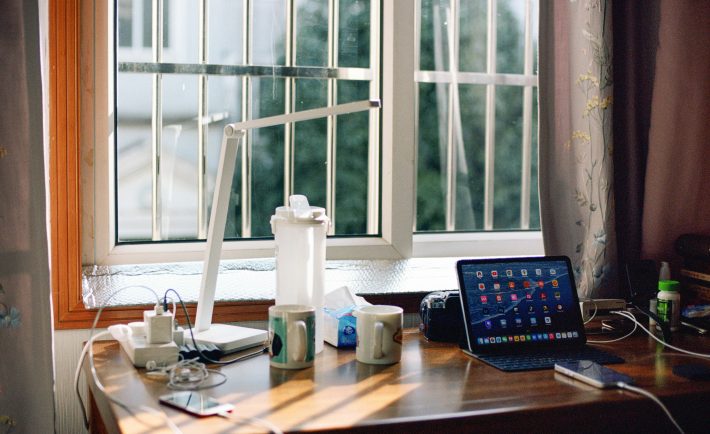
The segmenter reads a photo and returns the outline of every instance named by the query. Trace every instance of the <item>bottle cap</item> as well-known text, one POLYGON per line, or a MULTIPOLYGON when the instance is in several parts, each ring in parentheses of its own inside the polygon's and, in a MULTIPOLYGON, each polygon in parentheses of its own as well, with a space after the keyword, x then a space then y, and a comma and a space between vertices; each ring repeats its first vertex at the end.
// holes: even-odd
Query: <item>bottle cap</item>
POLYGON ((658 287, 659 291, 678 291, 680 286, 680 282, 673 280, 660 280, 658 283, 658 287))

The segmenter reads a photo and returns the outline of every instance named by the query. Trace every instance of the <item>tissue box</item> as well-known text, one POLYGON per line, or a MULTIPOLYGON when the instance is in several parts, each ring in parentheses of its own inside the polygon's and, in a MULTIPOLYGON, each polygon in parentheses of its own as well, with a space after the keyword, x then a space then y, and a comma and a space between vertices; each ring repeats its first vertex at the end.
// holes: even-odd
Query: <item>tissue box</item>
POLYGON ((347 287, 341 287, 325 295, 324 320, 324 340, 330 344, 338 348, 354 348, 357 342, 356 335, 356 318, 351 314, 357 307, 370 304, 361 297, 357 296, 347 287))
POLYGON ((352 316, 352 312, 357 306, 350 307, 336 311, 324 308, 324 337, 325 341, 334 346, 340 348, 355 347, 357 342, 356 339, 356 318, 352 316))

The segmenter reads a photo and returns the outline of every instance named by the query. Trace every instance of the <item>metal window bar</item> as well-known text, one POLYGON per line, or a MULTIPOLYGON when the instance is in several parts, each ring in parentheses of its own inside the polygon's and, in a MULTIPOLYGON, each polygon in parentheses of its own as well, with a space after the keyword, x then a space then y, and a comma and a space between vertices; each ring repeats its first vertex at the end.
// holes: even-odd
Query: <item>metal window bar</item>
MULTIPOLYGON (((485 131, 485 159, 484 202, 484 230, 489 231, 493 229, 494 209, 493 203, 494 197, 495 135, 495 84, 488 84, 486 88, 486 108, 485 131)), ((487 75, 496 75, 496 62, 497 58, 496 54, 497 44, 497 5, 496 0, 488 0, 487 35, 487 75)))
MULTIPOLYGON (((530 205, 531 183, 532 155, 532 96, 533 90, 531 85, 525 85, 523 92, 523 119, 521 169, 520 228, 523 229, 530 229, 530 205)), ((524 76, 532 75, 533 71, 532 17, 532 0, 525 0, 524 29, 525 38, 524 45, 524 76)))
MULTIPOLYGON (((368 192, 367 215, 367 234, 375 234, 379 232, 380 224, 380 150, 381 146, 379 138, 380 126, 380 110, 370 110, 369 115, 369 130, 368 141, 369 145, 368 160, 368 192)), ((371 74, 369 91, 371 100, 379 98, 380 92, 380 45, 381 35, 380 30, 381 16, 381 0, 371 0, 370 9, 370 53, 369 70, 371 74)))
MULTIPOLYGON (((198 204, 197 208, 198 218, 198 239, 205 239, 207 236, 207 231, 208 223, 206 197, 207 197, 206 184, 206 148, 208 137, 208 129, 209 125, 207 120, 209 107, 208 104, 208 76, 205 74, 200 74, 198 88, 198 177, 198 204)), ((205 65, 208 61, 208 36, 207 32, 209 28, 208 21, 207 0, 200 0, 199 5, 199 41, 198 54, 200 63, 205 65)))
MULTIPOLYGON (((291 123, 284 126, 285 130, 284 137, 284 194, 283 203, 287 205, 289 196, 293 194, 294 188, 295 148, 295 124, 291 123)), ((295 64, 296 51, 295 40, 296 42, 295 25, 295 0, 287 0, 286 31, 286 50, 285 61, 287 68, 295 64)), ((289 76, 285 81, 284 113, 287 114, 294 111, 294 104, 295 80, 289 76)))
MULTIPOLYGON (((242 139, 241 156, 241 206, 241 236, 245 238, 250 238, 252 234, 252 220, 251 216, 252 200, 252 160, 253 130, 249 130, 242 139)), ((253 20, 252 13, 253 9, 251 0, 244 0, 243 4, 242 25, 243 32, 242 59, 244 65, 251 66, 253 51, 252 47, 251 24, 253 20)), ((252 80, 250 76, 244 75, 242 81, 241 120, 245 121, 251 118, 251 110, 252 80)))
MULTIPOLYGON (((326 168, 327 172, 326 189, 326 212, 330 219, 331 224, 328 230, 328 235, 333 235, 335 232, 336 216, 336 164, 337 150, 336 146, 337 130, 336 116, 328 116, 327 121, 327 137, 326 168)), ((339 1, 335 0, 328 0, 328 14, 329 18, 328 29, 328 51, 327 66, 330 68, 337 68, 338 46, 339 1)), ((337 104, 337 86, 334 79, 327 79, 327 105, 330 106, 337 104)))
POLYGON ((458 0, 451 0, 449 15, 447 19, 449 23, 448 29, 449 65, 452 81, 449 86, 448 101, 448 129, 446 149, 447 158, 446 163, 447 180, 445 226, 447 231, 452 231, 456 229, 457 167, 458 156, 456 150, 459 143, 458 137, 461 127, 458 92, 459 94, 458 75, 459 53, 459 22, 458 18, 459 4, 458 0))
MULTIPOLYGON (((162 77, 161 73, 155 73, 152 78, 152 121, 151 123, 152 133, 152 237, 153 241, 157 241, 162 239, 162 207, 160 169, 162 134, 162 77)), ((162 59, 163 21, 163 0, 154 0, 152 6, 152 55, 154 63, 160 63, 162 59)))

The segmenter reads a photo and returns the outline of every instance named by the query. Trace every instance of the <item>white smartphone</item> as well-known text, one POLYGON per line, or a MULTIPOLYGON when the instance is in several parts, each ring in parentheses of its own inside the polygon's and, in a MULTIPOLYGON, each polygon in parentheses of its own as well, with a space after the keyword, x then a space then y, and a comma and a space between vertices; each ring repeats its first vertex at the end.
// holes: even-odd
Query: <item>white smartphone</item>
POLYGON ((555 371, 566 375, 599 388, 609 388, 616 387, 619 382, 629 384, 633 384, 633 379, 626 375, 618 372, 592 361, 586 360, 566 362, 557 362, 554 367, 555 371))
POLYGON ((213 398, 205 396, 198 392, 184 391, 186 392, 177 392, 165 395, 159 397, 159 401, 163 404, 171 406, 182 410, 194 415, 201 416, 208 416, 230 411, 235 407, 231 404, 221 403, 213 398))

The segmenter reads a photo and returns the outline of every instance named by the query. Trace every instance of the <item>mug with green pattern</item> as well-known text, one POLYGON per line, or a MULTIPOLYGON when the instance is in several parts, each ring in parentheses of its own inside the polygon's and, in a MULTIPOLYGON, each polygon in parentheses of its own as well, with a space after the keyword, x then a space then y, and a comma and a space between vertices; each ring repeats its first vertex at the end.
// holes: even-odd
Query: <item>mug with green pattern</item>
POLYGON ((300 369, 312 366, 315 353, 315 307, 303 305, 276 305, 269 308, 269 353, 271 366, 284 369, 300 369))

